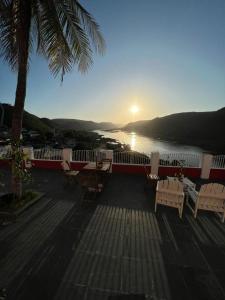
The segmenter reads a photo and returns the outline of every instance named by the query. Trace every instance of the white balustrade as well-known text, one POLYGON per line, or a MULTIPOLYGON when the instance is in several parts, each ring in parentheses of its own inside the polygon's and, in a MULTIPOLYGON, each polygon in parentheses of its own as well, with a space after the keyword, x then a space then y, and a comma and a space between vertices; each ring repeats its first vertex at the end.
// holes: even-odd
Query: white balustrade
POLYGON ((99 159, 99 157, 97 157, 97 155, 98 151, 92 150, 74 150, 72 153, 72 161, 83 162, 95 162, 97 158, 99 159))
POLYGON ((225 167, 225 155, 217 155, 213 157, 212 164, 212 168, 219 169, 224 169, 225 167))
POLYGON ((151 155, 144 154, 144 153, 126 152, 114 152, 113 159, 113 163, 121 164, 125 164, 142 165, 150 165, 150 157, 151 155))
MULTIPOLYGON (((182 167, 187 167, 202 168, 202 154, 182 153, 159 153, 159 166, 182 167)), ((151 154, 132 152, 114 152, 109 154, 111 158, 113 155, 113 163, 116 164, 145 165, 151 165, 151 154)), ((71 159, 75 162, 93 162, 97 159, 99 160, 107 156, 106 150, 73 150, 71 159)), ((34 159, 47 160, 63 160, 63 149, 43 148, 41 149, 34 149, 34 159)), ((221 169, 225 169, 225 155, 218 155, 214 156, 213 155, 211 168, 221 169)), ((10 146, 2 146, 0 149, 0 159, 6 159, 11 158, 12 151, 10 146)))
POLYGON ((199 168, 201 165, 201 159, 202 155, 201 154, 183 153, 160 153, 160 158, 159 165, 162 166, 169 166, 188 167, 195 167, 199 168))
POLYGON ((62 160, 62 149, 44 148, 40 149, 34 149, 34 159, 47 160, 62 160))

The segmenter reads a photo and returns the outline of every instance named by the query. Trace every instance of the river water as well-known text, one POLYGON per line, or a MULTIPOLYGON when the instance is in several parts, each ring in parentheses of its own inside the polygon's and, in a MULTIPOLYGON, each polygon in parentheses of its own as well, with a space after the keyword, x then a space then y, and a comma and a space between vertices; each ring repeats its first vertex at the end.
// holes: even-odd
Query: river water
POLYGON ((128 144, 131 146, 131 150, 132 150, 144 153, 149 153, 157 151, 161 153, 202 153, 204 150, 198 147, 186 145, 183 145, 175 143, 169 142, 142 136, 133 132, 130 133, 122 131, 115 131, 111 132, 107 131, 96 130, 97 133, 104 136, 105 137, 112 138, 124 144, 128 144))

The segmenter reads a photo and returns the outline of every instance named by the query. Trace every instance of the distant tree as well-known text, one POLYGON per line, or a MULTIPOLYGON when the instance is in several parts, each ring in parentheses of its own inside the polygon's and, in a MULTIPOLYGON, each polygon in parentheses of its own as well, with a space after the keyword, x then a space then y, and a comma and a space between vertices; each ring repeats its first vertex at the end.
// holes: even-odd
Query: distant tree
POLYGON ((74 130, 64 130, 62 133, 65 138, 75 138, 76 135, 74 130))
MULTIPOLYGON (((92 62, 92 52, 93 47, 98 53, 103 53, 105 46, 104 40, 94 19, 83 7, 78 1, 74 0, 61 1, 59 0, 0 0, 0 54, 8 63, 13 71, 17 71, 17 84, 13 116, 12 121, 12 145, 13 151, 17 151, 19 147, 25 99, 26 95, 27 76, 29 57, 34 46, 36 46, 37 53, 42 55, 48 60, 49 68, 54 76, 61 74, 62 81, 65 73, 70 71, 76 63, 79 71, 84 72, 88 69, 92 62)), ((20 178, 12 172, 12 189, 13 193, 20 197, 22 192, 22 186, 20 178)), ((15 161, 12 161, 12 170, 14 170, 15 165, 15 161)))

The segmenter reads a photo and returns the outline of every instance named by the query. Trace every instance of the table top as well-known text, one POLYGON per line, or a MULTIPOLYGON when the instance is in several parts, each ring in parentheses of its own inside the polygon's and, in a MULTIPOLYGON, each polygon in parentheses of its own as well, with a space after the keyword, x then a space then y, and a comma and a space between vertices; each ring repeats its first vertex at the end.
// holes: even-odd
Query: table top
POLYGON ((90 170, 101 171, 105 172, 109 170, 110 168, 110 162, 103 162, 103 163, 101 168, 97 168, 96 165, 96 163, 95 162, 91 162, 89 163, 82 168, 85 170, 90 170))

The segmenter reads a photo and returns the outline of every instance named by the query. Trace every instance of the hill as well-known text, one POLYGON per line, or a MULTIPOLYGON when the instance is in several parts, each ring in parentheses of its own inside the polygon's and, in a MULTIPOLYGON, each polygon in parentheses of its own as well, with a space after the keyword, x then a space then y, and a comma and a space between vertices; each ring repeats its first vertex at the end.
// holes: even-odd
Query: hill
MULTIPOLYGON (((114 129, 118 127, 114 124, 109 122, 104 122, 96 123, 98 122, 80 120, 74 119, 56 119, 40 118, 24 110, 23 121, 23 127, 29 130, 34 130, 43 133, 51 132, 55 129, 61 130, 65 130, 70 129, 75 130, 90 131, 100 129, 114 129)), ((12 120, 12 111, 13 107, 8 104, 2 104, 4 108, 4 125, 10 128, 12 120)))
POLYGON ((194 145, 202 147, 207 150, 224 153, 225 151, 225 107, 217 111, 205 112, 194 112, 180 113, 174 114, 159 118, 156 118, 152 120, 140 121, 128 124, 122 129, 128 131, 135 131, 146 136, 163 139, 164 140, 175 141, 180 143, 194 145))
MULTIPOLYGON (((24 111, 23 118, 23 127, 29 130, 33 130, 37 131, 41 133, 44 133, 52 131, 52 128, 42 121, 41 119, 34 115, 29 113, 26 111, 24 111)), ((12 118, 13 108, 11 105, 7 104, 3 104, 4 110, 4 125, 5 125, 10 128, 11 128, 12 118)))
POLYGON ((74 119, 53 119, 52 121, 55 125, 57 127, 61 129, 83 130, 89 131, 91 130, 110 129, 114 129, 118 127, 114 124, 109 122, 104 122, 96 123, 98 122, 80 120, 74 119))

